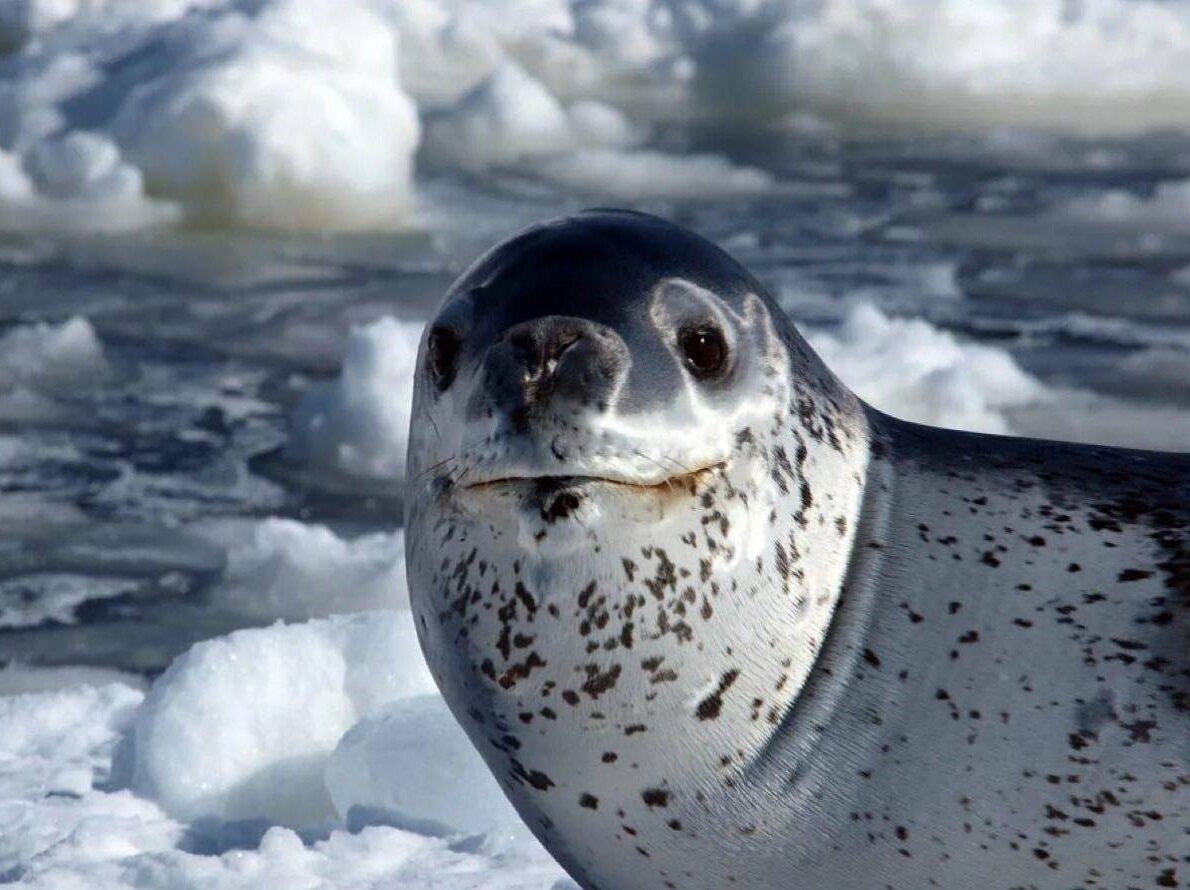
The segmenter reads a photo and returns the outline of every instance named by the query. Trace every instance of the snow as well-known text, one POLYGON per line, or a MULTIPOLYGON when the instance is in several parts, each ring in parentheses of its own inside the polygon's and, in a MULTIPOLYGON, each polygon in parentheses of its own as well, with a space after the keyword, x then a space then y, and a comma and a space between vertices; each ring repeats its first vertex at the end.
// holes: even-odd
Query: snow
MULTIPOLYGON (((21 0, 0 7, 0 53, 9 50, 0 73, 0 229, 116 232, 181 225, 283 229, 392 229, 418 221, 416 165, 483 175, 508 167, 584 193, 665 197, 717 196, 697 189, 698 176, 679 173, 684 185, 647 189, 659 158, 620 153, 649 144, 659 124, 710 123, 763 137, 770 128, 819 120, 831 127, 997 131, 1008 126, 1087 134, 1120 134, 1184 127, 1190 110, 1190 74, 1184 58, 1190 39, 1190 3, 1153 0, 989 0, 975 5, 964 0, 826 0, 812 5, 763 0, 670 4, 601 0, 21 0), (635 187, 618 186, 626 164, 635 187), (549 157, 555 162, 539 172, 532 160, 549 157), (607 153, 570 159, 575 151, 607 153)), ((760 175, 714 155, 735 177, 760 175)))
MULTIPOLYGON (((420 650, 404 587, 403 537, 400 530, 349 536, 322 526, 277 518, 205 520, 187 527, 184 546, 225 553, 224 567, 202 608, 264 622, 279 617, 304 620, 239 630, 195 644, 146 689, 142 677, 102 668, 0 666, 0 878, 33 887, 210 888, 381 886, 396 888, 574 888, 559 867, 529 834, 437 692, 420 650)), ((144 560, 154 560, 160 546, 146 542, 144 560)))
MULTIPOLYGON (((57 421, 70 412, 63 404, 102 383, 111 373, 101 344, 92 325, 84 318, 76 316, 59 324, 39 323, 14 327, 0 336, 0 421, 36 423, 57 421)), ((0 445, 0 462, 8 463, 5 446, 0 445)))
MULTIPOLYGON (((203 887, 212 890, 253 890, 260 887, 312 888, 384 886, 396 890, 419 890, 426 887, 555 890, 575 887, 539 845, 507 826, 477 848, 456 846, 456 837, 429 836, 381 824, 331 828, 312 837, 279 825, 203 820, 188 823, 169 817, 155 801, 133 793, 108 777, 114 753, 143 712, 144 693, 119 682, 0 698, 0 877, 27 887, 162 890, 203 887)), ((226 712, 195 712, 188 726, 193 737, 221 736, 220 718, 238 719, 243 711, 233 697, 226 712)), ((441 764, 431 764, 431 774, 445 775, 441 764)), ((296 716, 305 702, 297 701, 292 706, 296 716)))
POLYGON ((476 173, 498 168, 534 174, 577 193, 626 200, 646 198, 713 198, 759 192, 773 185, 772 177, 756 168, 738 166, 715 154, 680 155, 635 147, 646 134, 614 106, 586 99, 565 107, 547 87, 516 65, 508 62, 447 111, 431 116, 427 130, 426 155, 438 163, 445 161, 476 173))
POLYGON ((60 391, 73 386, 87 385, 108 373, 108 368, 100 342, 92 325, 84 318, 76 316, 58 325, 41 323, 13 328, 0 337, 0 391, 23 387, 47 391, 60 391))
POLYGON ((417 108, 399 85, 397 36, 367 3, 326 0, 275 0, 265 3, 187 3, 168 0, 140 4, 112 0, 90 3, 26 3, 5 17, 10 42, 24 42, 8 74, 0 77, 0 151, 0 228, 129 230, 181 222, 241 227, 349 229, 393 227, 412 213, 411 166, 419 135, 417 108))
POLYGON ((405 580, 403 531, 369 533, 348 540, 325 526, 308 524, 285 518, 272 517, 257 521, 228 520, 207 524, 194 530, 203 537, 226 548, 225 570, 211 597, 213 608, 256 619, 297 621, 330 615, 382 609, 408 608, 408 593, 405 580))
POLYGON ((1121 225, 1155 234, 1190 234, 1190 180, 1160 182, 1147 197, 1122 189, 1113 189, 1091 195, 1084 195, 1073 198, 1056 209, 1056 215, 1066 221, 1087 221, 1113 225, 1121 225))
POLYGON ((809 333, 808 341, 826 363, 854 392, 877 408, 907 420, 939 426, 993 433, 1010 432, 1009 412, 1047 399, 1045 386, 1022 370, 1005 350, 981 344, 967 343, 921 319, 898 319, 888 317, 872 304, 864 303, 851 309, 837 333, 809 333))
POLYGON ((339 377, 332 382, 312 384, 291 417, 291 437, 286 451, 291 458, 323 474, 390 479, 403 479, 415 363, 423 323, 401 321, 385 316, 370 324, 353 326, 339 377))
POLYGON ((150 690, 134 726, 131 786, 177 819, 261 820, 296 828, 317 828, 329 824, 334 813, 322 779, 326 761, 345 731, 381 704, 403 696, 432 692, 435 688, 421 658, 409 613, 381 612, 240 631, 198 644, 174 663, 150 690))
POLYGON ((427 142, 435 158, 446 158, 465 168, 476 170, 505 165, 539 156, 560 153, 574 147, 570 122, 565 109, 545 87, 514 64, 507 64, 462 98, 457 105, 434 120, 429 126, 427 142))

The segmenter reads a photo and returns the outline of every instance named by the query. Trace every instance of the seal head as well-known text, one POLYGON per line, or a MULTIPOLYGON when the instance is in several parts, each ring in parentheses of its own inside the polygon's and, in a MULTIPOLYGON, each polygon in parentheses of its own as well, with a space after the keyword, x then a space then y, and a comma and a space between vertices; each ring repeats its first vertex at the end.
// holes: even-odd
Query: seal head
POLYGON ((765 788, 745 781, 797 699, 830 624, 850 557, 868 461, 869 431, 864 408, 817 359, 760 284, 726 253, 688 231, 648 215, 594 211, 531 228, 484 255, 449 291, 421 342, 408 461, 407 523, 410 585, 421 644, 446 700, 531 828, 584 886, 725 886, 745 873, 730 853, 707 863, 700 837, 729 831, 746 839, 769 809, 765 788))

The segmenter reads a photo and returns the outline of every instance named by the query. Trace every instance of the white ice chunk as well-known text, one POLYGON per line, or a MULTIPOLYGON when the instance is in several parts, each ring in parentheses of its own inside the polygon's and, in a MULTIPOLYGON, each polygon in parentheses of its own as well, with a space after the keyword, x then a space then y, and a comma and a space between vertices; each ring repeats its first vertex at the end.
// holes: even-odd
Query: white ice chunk
POLYGON ((573 145, 570 121, 563 106, 544 86, 515 64, 508 63, 464 97, 454 108, 436 117, 428 127, 427 150, 436 158, 444 158, 467 169, 477 170, 510 165, 527 159, 561 153, 573 145))
POLYGON ((358 820, 379 820, 415 830, 446 833, 487 834, 507 838, 528 836, 526 829, 481 757, 438 694, 399 700, 361 721, 344 736, 327 764, 326 784, 339 816, 349 825, 358 820))
POLYGON ((251 18, 235 11, 216 17, 187 19, 154 50, 171 61, 159 75, 132 88, 117 115, 113 129, 146 176, 154 192, 188 204, 195 213, 208 221, 274 228, 368 228, 398 224, 411 210, 410 171, 420 130, 415 106, 399 86, 396 36, 377 15, 360 3, 325 0, 276 0, 251 18))
POLYGON ((891 319, 866 302, 851 310, 838 333, 810 333, 807 339, 823 360, 853 391, 877 408, 904 419, 933 425, 1001 434, 1010 431, 1006 412, 1044 400, 1048 392, 1041 383, 1023 371, 1006 351, 990 346, 963 342, 922 319, 891 319))
POLYGON ((0 338, 0 392, 20 387, 46 391, 61 391, 74 387, 91 385, 108 374, 108 365, 100 342, 92 325, 84 318, 76 316, 60 324, 40 323, 13 328, 0 338))
POLYGON ((177 659, 152 688, 135 724, 132 787, 159 802, 165 811, 179 819, 264 820, 295 827, 320 826, 334 816, 322 779, 327 758, 345 732, 360 718, 395 698, 430 692, 435 688, 421 655, 410 613, 392 610, 242 631, 197 644, 177 659))
POLYGON ((826 0, 764 32, 736 55, 742 64, 732 66, 730 54, 720 58, 737 84, 768 85, 770 89, 837 116, 896 126, 931 126, 954 129, 1017 127, 1104 134, 1134 132, 1183 124, 1190 109, 1190 68, 1186 64, 1186 47, 1190 45, 1190 6, 1153 0, 1086 0, 1074 4, 1059 0, 980 0, 925 0, 913 4, 892 0, 826 0), (763 62, 749 80, 738 77, 758 60, 763 62))
POLYGON ((291 440, 286 451, 292 459, 305 462, 316 471, 362 477, 403 479, 417 351, 423 325, 384 317, 371 324, 353 327, 339 378, 332 383, 316 384, 304 395, 291 420, 291 440))
POLYGON ((404 566, 404 531, 370 533, 350 540, 339 536, 325 526, 304 524, 290 519, 270 518, 257 522, 227 521, 199 532, 228 548, 224 576, 212 594, 213 605, 221 609, 261 619, 303 620, 328 615, 409 606, 404 566))
POLYGON ((1145 197, 1123 189, 1116 189, 1075 197, 1056 209, 1056 216, 1121 226, 1159 234, 1171 233, 1180 234, 1190 233, 1190 180, 1159 183, 1150 196, 1145 197))

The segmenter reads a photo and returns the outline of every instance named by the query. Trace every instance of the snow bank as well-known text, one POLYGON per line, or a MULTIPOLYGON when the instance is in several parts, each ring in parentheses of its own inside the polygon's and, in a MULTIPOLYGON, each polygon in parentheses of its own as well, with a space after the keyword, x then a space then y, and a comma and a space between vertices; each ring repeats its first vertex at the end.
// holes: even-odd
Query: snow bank
POLYGON ((144 696, 142 692, 122 684, 109 684, 100 686, 83 686, 38 695, 22 694, 0 697, 0 766, 5 772, 5 797, 26 795, 35 790, 51 790, 81 794, 91 789, 94 771, 110 763, 111 752, 119 735, 130 723, 144 696), (7 766, 20 763, 22 767, 19 773, 7 775, 7 766))
POLYGON ((353 539, 342 538, 326 527, 280 518, 270 518, 260 521, 230 520, 195 529, 199 534, 227 548, 227 559, 222 578, 211 595, 214 608, 256 619, 296 621, 331 615, 382 609, 408 608, 408 592, 405 579, 403 530, 366 534, 353 539))
POLYGON ((352 329, 340 376, 334 382, 313 384, 291 417, 291 436, 286 452, 291 459, 305 463, 317 473, 400 480, 404 474, 416 357, 423 324, 386 318, 352 329))
POLYGON ((251 17, 236 9, 214 18, 190 17, 162 35, 152 48, 161 58, 160 68, 131 87, 112 121, 113 130, 156 193, 185 202, 204 220, 257 227, 302 228, 372 228, 396 221, 410 210, 409 176, 418 136, 417 110, 398 85, 395 35, 363 4, 333 0, 275 0, 251 17))
POLYGON ((26 41, 0 81, 0 227, 124 230, 188 220, 205 224, 276 228, 374 228, 394 225, 409 214, 411 163, 420 136, 416 107, 400 87, 395 32, 364 1, 288 0, 190 3, 168 0, 140 4, 111 0, 93 3, 20 3, 0 24, 9 42, 26 41))
POLYGON ((178 819, 259 820, 301 828, 319 827, 333 821, 334 812, 322 779, 327 759, 345 732, 363 716, 399 697, 430 692, 435 688, 422 659, 409 612, 381 612, 238 632, 198 644, 178 659, 154 685, 137 717, 133 737, 132 788, 158 802, 166 812, 178 819))
MULTIPOLYGON (((630 148, 647 144, 658 124, 679 121, 758 131, 816 115, 831 122, 905 130, 1021 127, 1104 134, 1184 127, 1190 116, 1190 2, 1150 0, 985 0, 823 0, 813 3, 760 0, 667 4, 614 0, 153 0, 24 0, 0 7, 0 51, 10 50, 0 74, 0 229, 90 229, 117 231, 182 223, 273 228, 373 229, 403 224, 413 213, 412 166, 416 152, 427 165, 483 173, 510 166, 568 188, 615 197, 700 195, 695 174, 642 175, 664 158, 681 169, 684 157, 634 157, 630 148), (617 184, 626 164, 637 185, 631 190, 617 184), (564 156, 579 149, 606 153, 574 161, 564 156), (534 158, 560 159, 540 172, 534 158)), ((733 169, 731 180, 749 182, 758 172, 733 169)))
POLYGON ((59 138, 50 138, 37 144, 24 160, 0 149, 0 231, 66 231, 116 233, 175 223, 180 217, 179 208, 171 202, 155 200, 146 196, 142 171, 123 161, 116 145, 107 137, 77 130, 59 138))
MULTIPOLYGON (((753 83, 779 82, 778 89, 790 90, 808 106, 828 114, 904 127, 927 126, 964 129, 1008 126, 1103 134, 1183 127, 1190 111, 1190 68, 1184 63, 1190 40, 1190 3, 1153 0, 1033 0, 984 0, 975 4, 964 0, 824 0, 804 20, 786 18, 756 41, 753 83)), ((739 80, 730 69, 723 79, 739 90, 739 80)))
POLYGON ((1048 393, 1044 386, 1021 369, 1007 352, 994 347, 964 342, 920 319, 905 320, 889 318, 872 304, 861 304, 850 311, 838 333, 808 332, 807 340, 842 381, 874 407, 907 420, 946 427, 996 433, 1010 432, 1006 412, 1044 400, 1048 393))
POLYGON ((465 96, 456 106, 434 119, 428 127, 427 142, 433 157, 448 160, 468 169, 481 170, 494 166, 507 166, 519 161, 563 152, 575 146, 569 117, 561 104, 545 86, 528 75, 517 65, 507 64, 465 96))
POLYGON ((53 886, 63 860, 77 865, 76 881, 62 880, 57 886, 108 886, 102 881, 84 879, 99 861, 136 852, 172 848, 181 838, 183 828, 164 818, 152 803, 135 798, 128 791, 105 793, 94 789, 107 780, 115 747, 143 699, 143 692, 123 684, 84 685, 47 693, 0 696, 0 876, 23 883, 37 875, 53 886))

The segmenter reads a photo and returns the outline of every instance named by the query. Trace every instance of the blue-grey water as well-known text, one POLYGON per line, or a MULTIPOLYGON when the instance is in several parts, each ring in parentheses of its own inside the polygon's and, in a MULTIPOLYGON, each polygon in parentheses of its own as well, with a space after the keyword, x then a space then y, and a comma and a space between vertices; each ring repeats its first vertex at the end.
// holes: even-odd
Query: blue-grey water
MULTIPOLYGON (((283 456, 288 414, 309 381, 335 374, 350 326, 387 315, 424 320, 451 279, 487 244, 533 221, 599 202, 524 178, 470 179, 445 174, 420 180, 440 210, 433 225, 376 235, 278 235, 195 228, 114 237, 13 234, 0 240, 0 335, 34 323, 84 317, 95 328, 110 370, 108 375, 48 392, 51 409, 29 412, 5 393, 0 408, 0 663, 99 665, 154 674, 191 642, 248 620, 204 607, 226 554, 190 529, 206 520, 279 515, 326 523, 347 536, 400 524, 399 485, 321 478, 283 456), (67 606, 42 616, 45 598, 73 589, 67 606)), ((674 133, 675 144, 713 150, 771 172, 777 185, 759 195, 711 200, 642 201, 635 206, 669 216, 724 245, 756 273, 801 325, 829 334, 858 303, 871 303, 889 317, 921 318, 940 330, 1005 352, 1057 397, 1042 406, 1005 409, 1005 424, 1013 432, 1167 449, 1190 449, 1190 196, 1153 197, 1161 185, 1190 181, 1190 139, 1176 135, 1097 141, 1018 135, 842 142, 810 134, 734 141, 719 134, 674 133)))

